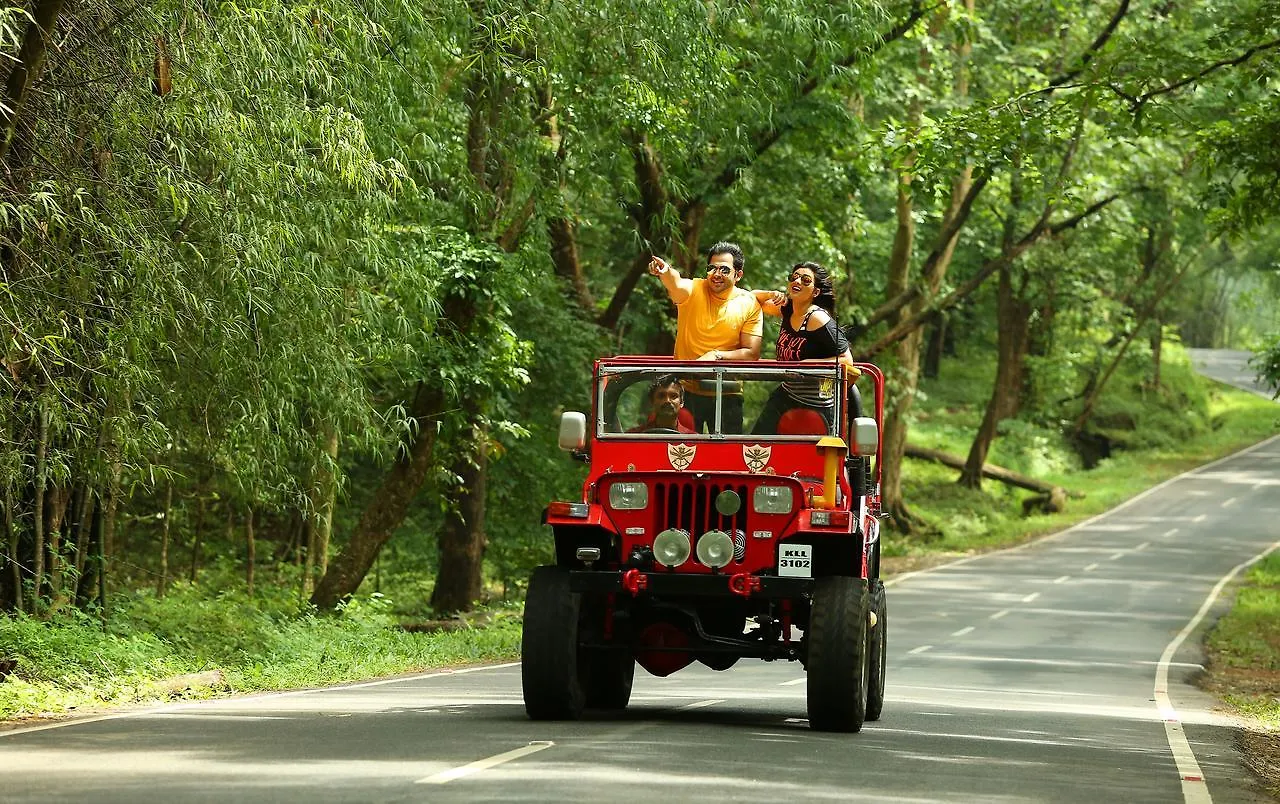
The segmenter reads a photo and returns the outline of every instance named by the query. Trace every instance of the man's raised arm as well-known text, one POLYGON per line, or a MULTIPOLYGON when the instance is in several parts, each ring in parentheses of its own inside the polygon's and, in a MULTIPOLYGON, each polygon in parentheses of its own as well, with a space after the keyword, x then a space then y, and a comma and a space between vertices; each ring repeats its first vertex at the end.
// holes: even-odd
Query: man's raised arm
POLYGON ((674 304, 681 304, 688 300, 691 294, 693 286, 692 280, 681 277, 677 269, 655 255, 650 262, 648 268, 649 273, 659 277, 674 304))

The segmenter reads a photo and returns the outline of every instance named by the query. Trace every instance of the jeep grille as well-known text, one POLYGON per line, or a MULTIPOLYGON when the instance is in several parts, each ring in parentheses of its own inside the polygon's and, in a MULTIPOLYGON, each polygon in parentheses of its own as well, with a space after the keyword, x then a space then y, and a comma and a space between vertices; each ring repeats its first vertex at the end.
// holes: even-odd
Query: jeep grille
POLYGON ((723 484, 692 482, 658 482, 654 488, 654 499, 658 530, 669 528, 681 528, 696 536, 714 528, 733 534, 736 529, 747 533, 747 513, 751 502, 746 484, 723 484), (716 496, 725 489, 731 489, 737 493, 742 502, 741 508, 734 516, 723 516, 713 507, 716 496))

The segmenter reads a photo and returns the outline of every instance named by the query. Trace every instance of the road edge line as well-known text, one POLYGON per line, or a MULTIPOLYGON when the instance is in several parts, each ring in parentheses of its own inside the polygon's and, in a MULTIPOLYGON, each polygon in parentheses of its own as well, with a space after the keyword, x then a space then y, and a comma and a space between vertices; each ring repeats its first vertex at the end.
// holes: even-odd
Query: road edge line
POLYGON ((1168 672, 1173 657, 1186 639, 1200 624, 1227 584, 1243 570, 1264 559, 1280 547, 1279 540, 1260 553, 1237 565, 1218 581, 1191 620, 1166 647, 1157 666, 1153 689, 1157 707, 1165 729, 1167 741, 1178 771, 1184 800, 1188 804, 1212 804, 1207 782, 1186 736, 1181 721, 1168 693, 1168 672))

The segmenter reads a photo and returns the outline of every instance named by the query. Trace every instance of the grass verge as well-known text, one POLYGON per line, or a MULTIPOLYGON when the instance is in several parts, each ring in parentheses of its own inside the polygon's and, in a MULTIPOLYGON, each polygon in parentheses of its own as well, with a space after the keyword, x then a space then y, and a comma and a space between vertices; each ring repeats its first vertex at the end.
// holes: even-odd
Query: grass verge
POLYGON ((1273 553, 1249 571, 1237 592, 1232 610, 1220 620, 1206 639, 1209 667, 1206 687, 1228 703, 1238 712, 1256 722, 1260 728, 1241 735, 1241 745, 1249 765, 1264 781, 1274 795, 1280 796, 1280 712, 1280 553, 1273 553))
POLYGON ((509 659, 518 655, 520 638, 519 610, 511 608, 488 610, 484 627, 429 633, 409 633, 396 625, 385 599, 378 597, 354 601, 334 617, 300 613, 275 601, 225 595, 209 600, 197 589, 179 586, 163 600, 142 596, 121 604, 106 631, 96 619, 73 612, 42 621, 22 615, 0 618, 0 656, 17 661, 17 667, 0 685, 0 721, 74 714, 105 707, 157 703, 177 697, 192 698, 267 690, 305 688, 472 663, 509 659), (175 689, 169 678, 218 669, 216 685, 175 689))

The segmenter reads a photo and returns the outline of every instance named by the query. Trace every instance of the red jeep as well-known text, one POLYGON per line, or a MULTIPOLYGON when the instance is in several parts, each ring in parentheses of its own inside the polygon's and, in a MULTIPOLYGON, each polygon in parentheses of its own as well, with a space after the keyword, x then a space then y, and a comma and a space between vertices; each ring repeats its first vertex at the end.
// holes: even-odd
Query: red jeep
POLYGON ((858 364, 855 371, 831 362, 699 362, 657 357, 618 357, 596 361, 591 414, 563 413, 559 445, 590 465, 580 501, 551 502, 543 519, 554 531, 556 563, 536 568, 530 580, 524 619, 522 674, 525 709, 533 719, 576 719, 586 707, 622 710, 629 701, 636 662, 653 675, 666 676, 696 661, 721 671, 743 658, 799 660, 807 670, 808 721, 814 729, 855 732, 882 713, 887 619, 884 587, 879 578, 880 429, 883 413, 883 374, 872 364, 858 364), (675 427, 658 427, 650 416, 650 389, 675 378, 713 414, 708 433, 693 433, 686 418, 675 427), (782 382, 835 400, 827 416, 800 405, 778 413, 777 394, 770 414, 765 405, 782 382), (863 416, 856 381, 874 384, 874 417, 863 416), (728 432, 739 408, 747 433, 728 432))

